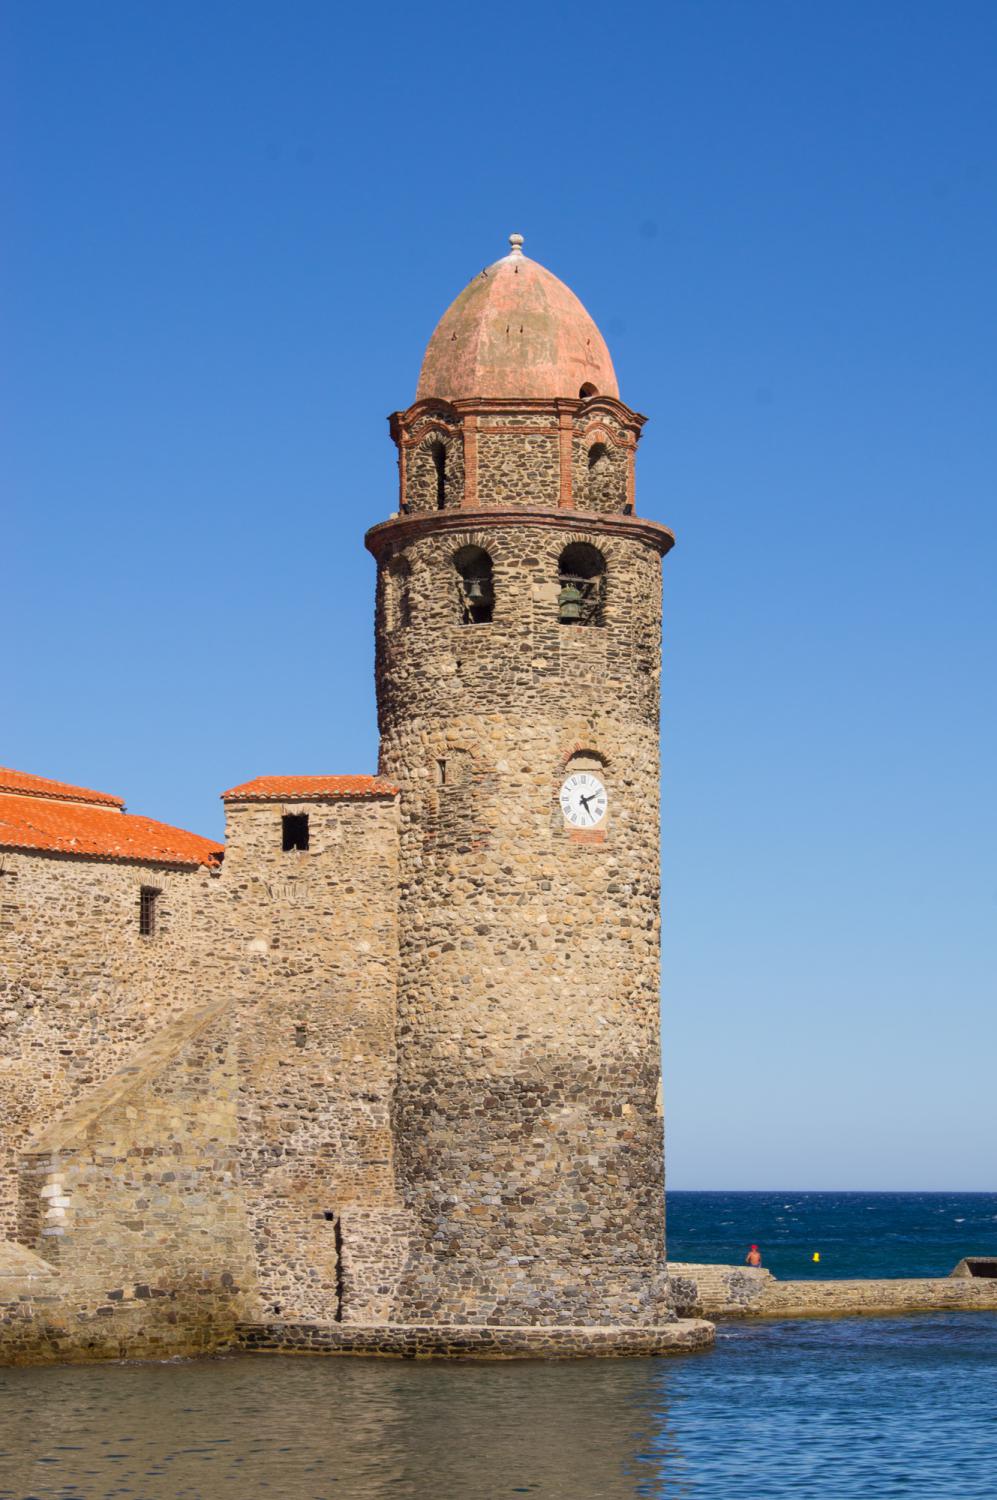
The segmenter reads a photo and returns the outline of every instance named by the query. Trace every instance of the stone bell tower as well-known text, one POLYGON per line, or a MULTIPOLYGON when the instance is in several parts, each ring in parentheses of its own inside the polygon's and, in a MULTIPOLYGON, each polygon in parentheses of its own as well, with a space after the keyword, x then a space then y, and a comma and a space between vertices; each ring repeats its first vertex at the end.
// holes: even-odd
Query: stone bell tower
POLYGON ((390 1317, 394 1323, 650 1326, 670 1320, 665 1255, 659 1036, 659 700, 662 558, 674 542, 668 529, 634 515, 634 459, 643 419, 620 400, 610 354, 593 320, 570 290, 522 251, 522 236, 512 235, 511 252, 475 277, 443 316, 425 352, 415 403, 390 419, 401 471, 398 514, 369 531, 366 544, 377 560, 377 683, 382 773, 402 787, 398 1081, 394 1108, 399 1184, 414 1225, 414 1242, 390 1317))

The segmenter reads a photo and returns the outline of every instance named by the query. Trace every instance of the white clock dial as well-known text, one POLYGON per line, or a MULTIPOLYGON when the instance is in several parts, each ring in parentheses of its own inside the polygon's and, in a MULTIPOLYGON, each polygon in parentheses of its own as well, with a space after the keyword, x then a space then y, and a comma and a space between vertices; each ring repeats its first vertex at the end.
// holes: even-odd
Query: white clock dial
POLYGON ((560 804, 566 822, 576 828, 590 828, 599 824, 605 817, 608 804, 607 792, 601 781, 589 771, 578 771, 570 775, 563 784, 560 793, 560 804))

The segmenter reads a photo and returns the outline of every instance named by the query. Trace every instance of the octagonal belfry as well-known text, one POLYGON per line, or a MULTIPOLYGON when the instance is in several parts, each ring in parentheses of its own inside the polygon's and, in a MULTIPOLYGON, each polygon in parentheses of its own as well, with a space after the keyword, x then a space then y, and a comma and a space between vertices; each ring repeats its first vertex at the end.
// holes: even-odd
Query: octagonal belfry
POLYGON ((394 1137, 399 1188, 414 1227, 390 1322, 651 1328, 672 1321, 665 1258, 659 1015, 659 702, 662 558, 674 542, 668 529, 634 514, 634 457, 644 419, 619 399, 610 353, 592 319, 569 289, 523 253, 521 236, 511 236, 511 253, 478 275, 444 315, 426 351, 415 404, 390 418, 401 473, 398 513, 366 535, 378 567, 376 634, 381 774, 401 787, 400 944, 394 1137))

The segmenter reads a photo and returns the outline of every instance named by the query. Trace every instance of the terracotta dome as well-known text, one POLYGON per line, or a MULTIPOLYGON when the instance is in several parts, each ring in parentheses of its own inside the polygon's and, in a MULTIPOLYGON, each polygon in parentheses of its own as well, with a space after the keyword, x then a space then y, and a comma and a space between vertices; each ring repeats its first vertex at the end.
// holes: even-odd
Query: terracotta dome
POLYGON ((592 318, 572 291, 545 268, 523 255, 521 235, 510 235, 511 252, 481 272, 459 295, 442 317, 428 345, 418 382, 417 399, 435 397, 450 400, 475 397, 498 398, 572 398, 597 393, 618 396, 616 378, 607 346, 592 318))

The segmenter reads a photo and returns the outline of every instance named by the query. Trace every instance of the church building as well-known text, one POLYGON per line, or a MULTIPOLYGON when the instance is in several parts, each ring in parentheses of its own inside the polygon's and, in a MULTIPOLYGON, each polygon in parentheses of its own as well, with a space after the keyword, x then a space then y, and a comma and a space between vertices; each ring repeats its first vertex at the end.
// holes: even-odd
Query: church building
POLYGON ((660 1067, 659 715, 662 570, 672 533, 635 512, 635 456, 644 418, 621 401, 607 344, 578 298, 510 237, 510 252, 475 277, 441 318, 424 356, 414 402, 390 418, 400 481, 394 508, 365 538, 376 565, 376 676, 380 753, 377 775, 268 774, 226 790, 224 845, 126 812, 116 796, 0 769, 0 1272, 0 1360, 138 1357, 233 1348, 457 1355, 652 1353, 707 1344, 711 1325, 675 1317, 665 1254, 663 1130, 660 1067))

